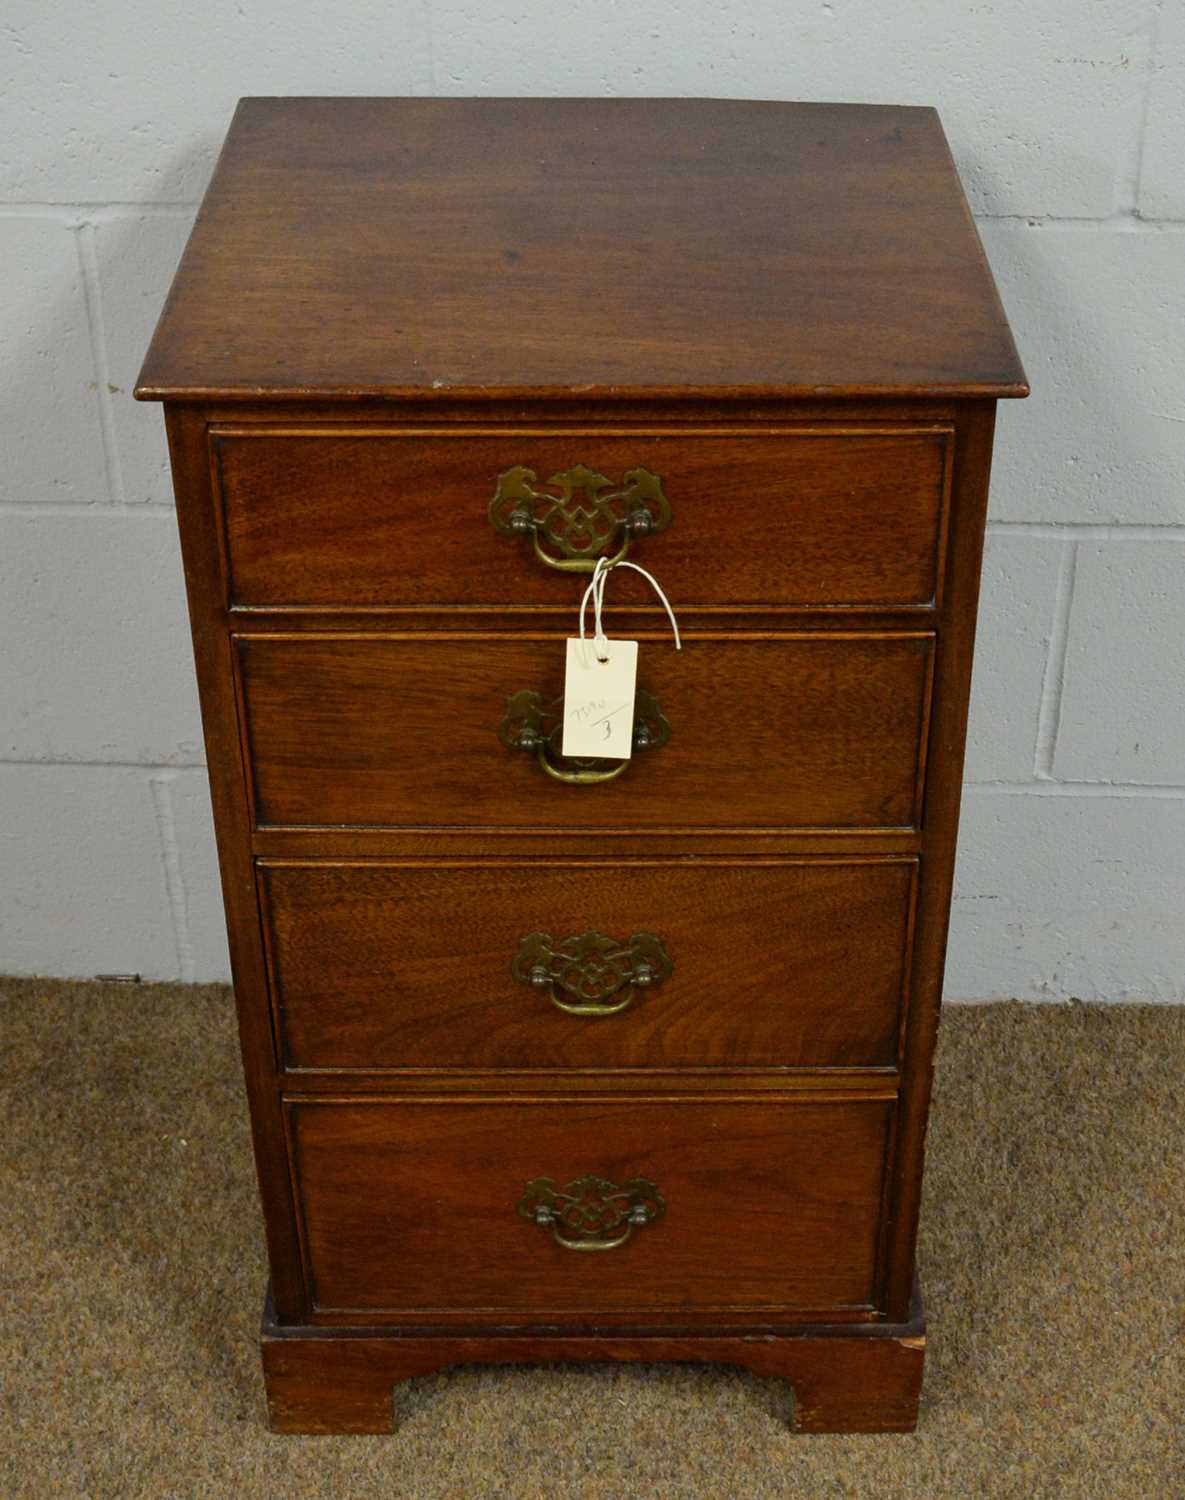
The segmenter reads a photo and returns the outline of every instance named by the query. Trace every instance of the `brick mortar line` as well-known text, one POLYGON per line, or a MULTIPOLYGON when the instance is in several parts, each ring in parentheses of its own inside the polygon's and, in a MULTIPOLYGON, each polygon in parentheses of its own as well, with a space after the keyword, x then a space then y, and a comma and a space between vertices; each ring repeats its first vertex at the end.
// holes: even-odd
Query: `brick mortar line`
MULTIPOLYGON (((1099 540, 1164 542, 1175 545, 1185 542, 1185 523, 1119 523, 1061 522, 1000 520, 988 522, 988 535, 1029 537, 1036 540, 1086 541, 1099 540)), ((99 515, 103 517, 120 516, 173 521, 175 512, 172 501, 116 502, 47 501, 43 502, 0 501, 0 515, 39 517, 49 515, 99 515)))
POLYGON ((174 942, 180 977, 183 982, 193 982, 197 973, 191 935, 189 929, 188 906, 171 790, 176 773, 165 771, 150 775, 149 782, 164 870, 166 889, 174 931, 174 942))
POLYGON ((988 535, 1028 536, 1037 539, 1057 539, 1069 541, 1112 540, 1162 541, 1173 543, 1185 542, 1185 524, 1181 523, 1123 523, 988 521, 988 535))
POLYGON ((17 757, 0 757, 0 768, 7 766, 76 769, 97 769, 136 770, 151 773, 205 771, 207 763, 182 761, 148 762, 119 760, 106 760, 66 759, 49 756, 39 758, 17 757))
POLYGON ((164 218, 192 216, 200 206, 200 199, 192 202, 155 202, 135 203, 116 200, 100 202, 73 202, 49 200, 27 200, 0 201, 0 216, 14 218, 31 217, 50 218, 74 227, 84 223, 99 223, 143 216, 164 218))
POLYGON ((92 224, 82 224, 73 229, 77 248, 92 364, 97 387, 97 396, 109 506, 126 504, 120 456, 110 389, 110 371, 101 308, 100 278, 92 224))
MULTIPOLYGON (((197 212, 202 199, 191 200, 148 200, 141 202, 122 200, 85 201, 51 200, 22 200, 0 201, 0 217, 44 217, 57 219, 73 228, 84 222, 98 223, 108 219, 125 219, 139 216, 162 217, 188 217, 197 212)), ((1185 230, 1185 217, 1141 215, 1135 207, 1126 207, 1107 214, 1047 214, 1037 210, 1026 212, 975 212, 974 217, 978 224, 1017 224, 1035 229, 1056 226, 1093 228, 1124 232, 1135 230, 1185 230)))
POLYGON ((981 795, 1004 795, 1050 797, 1087 800, 1116 799, 1185 800, 1185 784, 1148 784, 1095 781, 1078 782, 1062 781, 1011 782, 990 781, 968 781, 963 783, 963 792, 981 795))
POLYGON ((107 518, 114 516, 137 518, 148 516, 174 521, 175 511, 173 503, 152 501, 132 502, 120 500, 112 503, 98 502, 49 501, 45 502, 0 502, 0 515, 39 517, 47 515, 97 515, 107 518))
POLYGON ((1018 995, 1003 992, 981 996, 942 995, 943 1007, 982 1007, 992 1005, 1004 1006, 1084 1008, 1095 1010, 1129 1007, 1174 1007, 1185 1003, 1182 999, 1146 999, 1135 994, 1119 995, 1114 998, 1081 1000, 1074 995, 1053 993, 1018 995))
POLYGON ((1063 552, 1060 560, 1040 695, 1034 753, 1033 774, 1039 781, 1053 781, 1053 766, 1059 730, 1077 560, 1078 540, 1063 540, 1063 552))
MULTIPOLYGON (((1022 795, 1098 798, 1103 797, 1147 797, 1164 799, 1185 798, 1185 784, 1055 780, 1011 781, 987 778, 978 780, 968 779, 963 782, 964 792, 1022 795)), ((0 771, 5 767, 35 768, 135 770, 148 773, 150 781, 158 777, 172 782, 179 773, 205 772, 205 762, 153 762, 65 760, 49 758, 0 758, 0 771)))
POLYGON ((437 58, 436 33, 434 11, 432 0, 421 0, 421 23, 428 85, 431 96, 435 96, 437 88, 437 58))
POLYGON ((1037 230, 1059 227, 1094 229, 1119 233, 1129 233, 1144 230, 1154 233, 1163 231, 1172 232, 1185 229, 1185 218, 1142 215, 1136 208, 1124 208, 1105 215, 1054 215, 1037 212, 992 214, 978 213, 974 215, 977 225, 1002 224, 1013 224, 1037 230))
POLYGON ((1142 33, 1145 49, 1142 61, 1141 94, 1135 148, 1134 171, 1131 183, 1133 212, 1138 215, 1143 188, 1144 157, 1146 146, 1152 88, 1156 72, 1164 0, 1154 0, 1142 33))
POLYGON ((1138 84, 1138 91, 1130 106, 1133 117, 1133 126, 1124 159, 1116 175, 1116 187, 1127 198, 1127 212, 1139 219, 1144 147, 1159 28, 1160 0, 1152 0, 1147 13, 1133 35, 1130 49, 1135 65, 1133 80, 1138 84))

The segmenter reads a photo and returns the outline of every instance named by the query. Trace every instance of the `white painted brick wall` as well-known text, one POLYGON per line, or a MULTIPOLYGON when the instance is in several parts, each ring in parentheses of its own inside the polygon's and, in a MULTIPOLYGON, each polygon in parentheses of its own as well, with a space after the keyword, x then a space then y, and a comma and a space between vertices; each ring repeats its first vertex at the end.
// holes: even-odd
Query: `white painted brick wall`
POLYGON ((4 704, 0 756, 20 762, 195 765, 202 762, 202 744, 184 598, 184 584, 174 517, 165 507, 121 513, 108 506, 68 507, 59 506, 0 511, 0 554, 4 559, 4 585, 0 597, 0 703, 4 704))
POLYGON ((101 320, 100 338, 105 355, 104 384, 109 393, 115 490, 119 500, 128 504, 153 503, 172 507, 173 498, 164 428, 159 406, 135 402, 129 396, 192 223, 193 210, 186 208, 147 214, 121 214, 101 219, 94 227, 94 254, 98 291, 96 321, 101 320))
POLYGON ((0 218, 0 430, 3 434, 3 461, 0 465, 0 505, 86 503, 107 499, 100 420, 102 405, 88 324, 89 303, 80 262, 80 238, 52 219, 0 218))
POLYGON ((1002 521, 1185 526, 1185 362, 1182 335, 1185 304, 1185 225, 1151 225, 1131 217, 1104 224, 985 223, 982 233, 1034 390, 1025 402, 1001 403, 992 515, 1002 521))
POLYGON ((1185 138, 1185 9, 1173 0, 1165 0, 1156 10, 1154 65, 1148 94, 1147 121, 1139 172, 1138 210, 1145 218, 1185 219, 1185 171, 1183 167, 1182 143, 1185 138))
POLYGON ((1078 546, 1075 575, 1076 606, 1071 616, 1060 717, 1061 731, 1053 764, 1057 777, 1070 781, 1175 786, 1185 783, 1185 631, 1182 627, 1182 598, 1185 575, 1185 537, 1173 544, 1167 541, 1082 541, 1078 546))
POLYGON ((0 970, 74 975, 137 970, 151 977, 222 978, 226 956, 160 413, 130 400, 138 363, 237 96, 255 93, 669 94, 935 103, 941 110, 1037 394, 1001 409, 948 987, 951 996, 1185 1000, 1185 7, 1162 0, 1018 0, 878 6, 847 0, 756 0, 745 7, 673 0, 496 3, 492 0, 209 1, 205 6, 80 6, 58 0, 10 0, 0 26, 0 419, 0 970))
POLYGON ((174 927, 165 875, 161 826, 154 805, 150 772, 142 768, 45 762, 0 764, 0 910, 3 914, 3 967, 6 972, 76 976, 132 970, 159 977, 179 975, 174 927))

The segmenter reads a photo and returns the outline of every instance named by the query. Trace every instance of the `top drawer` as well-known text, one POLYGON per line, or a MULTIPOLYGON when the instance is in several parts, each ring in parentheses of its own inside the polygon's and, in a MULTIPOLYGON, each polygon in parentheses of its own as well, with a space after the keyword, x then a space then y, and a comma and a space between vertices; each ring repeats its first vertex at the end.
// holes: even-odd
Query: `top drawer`
MULTIPOLYGON (((953 432, 941 426, 876 426, 623 431, 442 431, 340 426, 313 428, 218 425, 209 430, 221 514, 228 602, 235 607, 572 606, 578 587, 568 571, 548 565, 537 552, 591 569, 597 553, 614 556, 628 538, 631 557, 653 569, 676 606, 933 607, 940 581, 953 432), (517 512, 521 533, 507 525, 517 512)), ((654 604, 640 577, 624 570, 614 579, 614 604, 654 604)))

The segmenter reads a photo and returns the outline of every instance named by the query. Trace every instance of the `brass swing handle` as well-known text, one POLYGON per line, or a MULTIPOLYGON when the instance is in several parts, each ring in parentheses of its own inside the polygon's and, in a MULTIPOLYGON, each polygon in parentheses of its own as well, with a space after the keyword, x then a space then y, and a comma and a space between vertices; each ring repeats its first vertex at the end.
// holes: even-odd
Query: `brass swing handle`
MULTIPOLYGON (((562 754, 563 697, 547 704, 541 693, 523 689, 507 699, 507 710, 497 732, 504 746, 534 753, 542 769, 552 778, 569 784, 586 785, 610 781, 621 775, 631 763, 627 760, 585 759, 565 758, 562 754)), ((635 694, 634 717, 632 740, 634 751, 659 748, 669 741, 671 728, 653 696, 639 688, 635 694)))
POLYGON ((514 977, 529 987, 546 991, 552 1005, 569 1014, 588 1017, 612 1016, 632 1004, 638 991, 655 986, 670 976, 674 965, 659 938, 649 933, 635 933, 626 943, 591 930, 557 942, 549 933, 535 932, 523 937, 511 966, 514 977))
POLYGON ((641 1178, 628 1181, 620 1186, 590 1174, 558 1188, 553 1178, 539 1178, 529 1183, 516 1209, 519 1215, 541 1226, 551 1228, 556 1242, 566 1249, 587 1252, 611 1250, 625 1244, 636 1228, 655 1222, 665 1213, 665 1204, 654 1183, 641 1178))
POLYGON ((671 522, 671 512, 659 478, 644 467, 627 470, 621 486, 614 488, 612 480, 582 464, 552 475, 545 483, 559 494, 537 488, 536 471, 517 465, 499 475, 488 513, 493 527, 504 536, 531 535, 536 556, 547 566, 564 572, 593 573, 598 558, 616 549, 609 561, 614 564, 625 558, 634 537, 661 531, 671 522))

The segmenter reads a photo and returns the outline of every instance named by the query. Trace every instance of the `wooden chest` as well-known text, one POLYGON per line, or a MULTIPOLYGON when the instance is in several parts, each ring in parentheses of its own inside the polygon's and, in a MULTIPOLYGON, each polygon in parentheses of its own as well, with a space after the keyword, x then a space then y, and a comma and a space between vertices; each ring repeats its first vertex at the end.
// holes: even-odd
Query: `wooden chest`
POLYGON ((925 1346, 913 1257, 932 1058, 941 987, 995 401, 1028 390, 936 117, 931 109, 698 101, 266 99, 242 102, 147 358, 136 394, 165 402, 271 1275, 262 1346, 272 1421, 280 1431, 383 1431, 395 1380, 456 1362, 658 1358, 733 1361, 792 1381, 802 1430, 903 1430, 915 1423, 925 1346), (573 762, 560 746, 565 644, 594 561, 626 554, 652 570, 678 611, 682 652, 645 581, 618 568, 607 591, 609 632, 640 641, 634 754, 628 761, 573 762))

